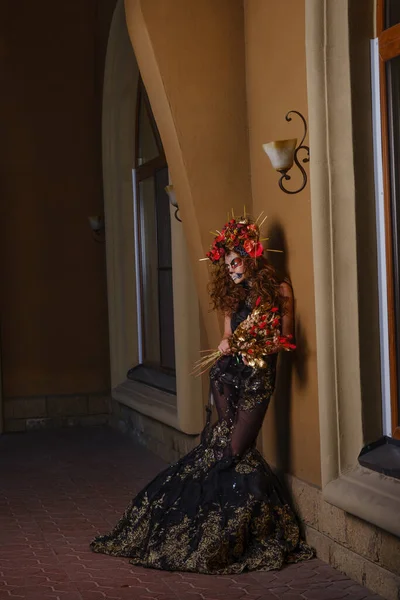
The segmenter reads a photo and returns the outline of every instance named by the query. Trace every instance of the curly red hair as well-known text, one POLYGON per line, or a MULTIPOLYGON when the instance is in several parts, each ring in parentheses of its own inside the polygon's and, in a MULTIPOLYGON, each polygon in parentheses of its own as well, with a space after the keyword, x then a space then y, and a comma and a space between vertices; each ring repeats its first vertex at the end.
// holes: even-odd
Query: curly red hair
POLYGON ((235 284, 229 274, 223 259, 212 267, 211 276, 211 280, 208 287, 212 303, 213 309, 223 312, 225 314, 231 314, 237 310, 240 303, 249 295, 249 300, 253 307, 258 297, 261 297, 261 302, 267 304, 268 308, 278 307, 282 313, 284 306, 284 301, 280 291, 280 286, 275 269, 268 262, 264 255, 257 258, 244 257, 243 260, 245 268, 246 279, 250 284, 250 291, 240 284, 235 284))

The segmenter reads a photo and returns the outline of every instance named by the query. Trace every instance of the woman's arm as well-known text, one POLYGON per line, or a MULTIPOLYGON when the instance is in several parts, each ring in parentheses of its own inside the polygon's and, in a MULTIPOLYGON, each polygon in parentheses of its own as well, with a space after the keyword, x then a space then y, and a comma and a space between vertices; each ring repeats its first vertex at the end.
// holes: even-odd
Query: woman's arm
POLYGON ((230 351, 228 339, 230 338, 232 334, 231 323, 231 316, 228 314, 226 314, 224 320, 224 334, 222 339, 218 347, 219 351, 223 353, 229 353, 230 351))
POLYGON ((232 335, 231 322, 231 316, 230 314, 226 314, 224 318, 224 332, 223 339, 227 339, 228 338, 232 335))
POLYGON ((294 301, 293 290, 290 284, 285 281, 280 284, 280 294, 284 300, 283 307, 283 313, 281 321, 281 325, 282 329, 281 333, 283 336, 292 335, 294 338, 294 327, 295 323, 294 310, 294 301))

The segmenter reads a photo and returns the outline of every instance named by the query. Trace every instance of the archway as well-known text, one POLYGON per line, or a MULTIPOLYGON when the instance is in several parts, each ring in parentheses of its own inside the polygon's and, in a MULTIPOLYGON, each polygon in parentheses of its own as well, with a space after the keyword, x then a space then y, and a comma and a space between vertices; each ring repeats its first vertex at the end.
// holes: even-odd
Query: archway
POLYGON ((127 30, 123 0, 118 1, 110 30, 105 71, 103 105, 103 168, 107 250, 107 267, 112 393, 114 398, 139 412, 189 434, 199 433, 203 424, 203 396, 201 380, 189 376, 200 349, 200 330, 198 301, 181 224, 176 219, 171 219, 173 282, 176 353, 176 382, 177 392, 175 401, 158 390, 144 392, 133 389, 127 381, 127 371, 139 363, 138 339, 137 296, 135 273, 137 266, 135 257, 133 199, 134 195, 135 136, 137 92, 139 77, 139 71, 127 30))

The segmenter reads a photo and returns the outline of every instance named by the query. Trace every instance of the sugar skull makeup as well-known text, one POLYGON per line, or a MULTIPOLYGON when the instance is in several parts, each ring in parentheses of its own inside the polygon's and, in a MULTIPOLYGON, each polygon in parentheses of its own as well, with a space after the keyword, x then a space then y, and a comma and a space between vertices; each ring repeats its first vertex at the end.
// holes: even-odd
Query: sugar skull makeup
POLYGON ((231 252, 225 256, 225 265, 228 272, 235 284, 239 283, 246 279, 244 262, 242 258, 235 252, 231 252))

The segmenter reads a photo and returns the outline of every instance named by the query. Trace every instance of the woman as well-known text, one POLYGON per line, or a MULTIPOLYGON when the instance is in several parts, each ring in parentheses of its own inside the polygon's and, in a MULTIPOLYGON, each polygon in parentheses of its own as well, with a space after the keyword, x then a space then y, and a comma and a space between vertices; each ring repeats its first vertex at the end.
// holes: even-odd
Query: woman
POLYGON ((255 442, 274 389, 277 353, 265 356, 266 368, 252 368, 239 355, 230 353, 229 339, 235 329, 251 312, 259 297, 265 305, 281 311, 282 334, 290 336, 293 328, 293 296, 289 283, 278 283, 273 269, 264 258, 257 225, 247 218, 231 219, 216 237, 207 258, 214 264, 210 292, 214 308, 225 313, 225 332, 219 346, 221 357, 210 371, 212 394, 219 418, 212 427, 208 421, 198 446, 160 474, 135 497, 111 533, 97 538, 90 545, 94 551, 130 558, 133 564, 161 569, 216 574, 228 574, 251 570, 280 569, 284 563, 311 558, 314 552, 301 541, 297 520, 285 499, 278 481, 255 447, 255 442))

